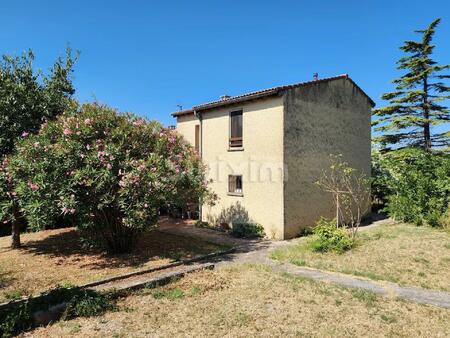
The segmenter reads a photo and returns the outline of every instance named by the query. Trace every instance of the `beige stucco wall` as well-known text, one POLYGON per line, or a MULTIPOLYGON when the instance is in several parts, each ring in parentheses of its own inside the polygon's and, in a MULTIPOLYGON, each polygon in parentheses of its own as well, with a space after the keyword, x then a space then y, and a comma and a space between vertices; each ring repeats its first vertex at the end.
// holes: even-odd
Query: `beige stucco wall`
MULTIPOLYGON (((203 113, 202 129, 202 158, 209 168, 209 176, 212 180, 210 187, 220 197, 215 207, 204 206, 202 210, 203 220, 208 221, 215 219, 221 214, 231 212, 238 202, 241 206, 240 214, 248 214, 249 219, 263 225, 267 236, 279 239, 284 238, 283 177, 283 97, 271 97, 231 107, 220 108, 203 113), (243 151, 229 151, 228 143, 229 139, 229 113, 238 109, 243 109, 243 151), (228 196, 228 178, 230 174, 243 175, 243 196, 228 196)), ((179 117, 177 123, 177 130, 185 136, 190 142, 194 143, 194 134, 195 118, 191 115, 187 117, 179 117)))
POLYGON ((371 141, 370 118, 370 104, 367 98, 347 79, 324 82, 291 90, 284 95, 284 148, 287 176, 284 188, 284 204, 285 238, 297 236, 301 228, 312 225, 322 216, 334 218, 334 210, 330 195, 321 191, 314 183, 318 178, 323 168, 329 167, 329 154, 342 154, 352 167, 362 170, 369 176, 371 159, 370 154, 371 141))
POLYGON ((189 142, 194 146, 195 144, 195 125, 199 125, 200 123, 198 119, 192 114, 190 115, 186 115, 178 117, 177 120, 176 130, 189 142))

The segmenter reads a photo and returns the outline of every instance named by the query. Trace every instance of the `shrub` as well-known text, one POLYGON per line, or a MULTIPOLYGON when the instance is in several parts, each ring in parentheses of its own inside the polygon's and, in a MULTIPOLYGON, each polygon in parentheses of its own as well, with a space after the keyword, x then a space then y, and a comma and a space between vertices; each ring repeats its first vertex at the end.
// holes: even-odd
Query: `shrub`
POLYGON ((28 303, 24 303, 15 308, 11 311, 2 311, 0 314, 2 319, 0 323, 0 337, 11 337, 15 335, 20 332, 27 330, 31 328, 33 323, 32 314, 28 303))
POLYGON ((441 220, 450 201, 450 156, 445 154, 436 154, 418 149, 409 148, 378 155, 374 157, 375 174, 372 185, 378 196, 385 203, 384 211, 395 219, 420 225, 425 224, 433 226, 442 226, 441 220))
POLYGON ((313 251, 320 252, 324 252, 333 251, 338 253, 342 253, 352 248, 354 243, 350 237, 347 230, 340 227, 336 227, 336 220, 328 220, 322 217, 317 223, 314 229, 314 233, 316 237, 311 243, 311 247, 313 251))
POLYGON ((321 175, 316 183, 321 188, 332 195, 336 214, 336 226, 339 227, 344 225, 348 226, 351 234, 351 238, 355 239, 359 227, 364 216, 369 209, 370 205, 370 182, 363 172, 351 167, 347 162, 343 160, 343 156, 341 154, 337 155, 330 155, 330 167, 323 170, 321 175))
POLYGON ((59 286, 42 294, 43 298, 35 298, 14 306, 6 307, 0 310, 0 318, 3 318, 0 322, 0 337, 10 337, 32 328, 34 324, 33 313, 40 311, 46 311, 53 306, 66 303, 66 308, 61 318, 63 320, 69 319, 80 316, 97 316, 115 308, 114 300, 109 296, 97 292, 93 290, 86 290, 74 288, 68 288, 59 286))
POLYGON ((264 229, 260 224, 249 222, 233 222, 232 225, 231 235, 240 238, 259 238, 264 237, 265 233, 264 234, 264 229))
POLYGON ((195 227, 202 228, 211 228, 210 224, 207 222, 199 220, 197 220, 194 224, 195 227))
POLYGON ((211 197, 207 188, 204 166, 192 148, 176 131, 163 128, 158 122, 150 122, 129 114, 118 114, 114 109, 90 103, 74 113, 65 113, 56 120, 43 124, 39 134, 24 138, 17 146, 17 154, 11 157, 2 171, 4 179, 12 180, 13 191, 6 191, 0 199, 3 219, 7 221, 13 217, 7 194, 15 194, 15 198, 32 229, 40 229, 56 222, 61 215, 71 219, 88 242, 101 246, 114 253, 129 252, 140 233, 155 227, 159 209, 164 206, 198 203, 199 199, 205 201, 211 197))
POLYGON ((439 222, 439 223, 444 229, 449 230, 450 230, 450 203, 443 215, 440 217, 439 222))
POLYGON ((82 290, 77 294, 71 298, 67 305, 62 319, 64 320, 71 319, 77 317, 81 317, 98 316, 103 314, 108 311, 112 310, 116 307, 108 296, 91 290, 82 290))

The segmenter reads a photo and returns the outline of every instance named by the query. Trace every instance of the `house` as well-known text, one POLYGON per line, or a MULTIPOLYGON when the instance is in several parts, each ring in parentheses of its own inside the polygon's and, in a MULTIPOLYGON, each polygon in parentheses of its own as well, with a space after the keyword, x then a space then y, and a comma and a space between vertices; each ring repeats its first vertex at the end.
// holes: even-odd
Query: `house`
POLYGON ((237 96, 222 96, 219 100, 195 106, 189 109, 171 113, 177 120, 176 129, 193 145, 208 167, 212 190, 220 197, 215 206, 202 206, 201 211, 201 220, 219 223, 237 220, 249 220, 263 225, 267 236, 276 240, 296 237, 304 227, 313 225, 321 216, 333 218, 335 213, 331 196, 319 189, 315 183, 324 168, 329 168, 329 154, 341 154, 350 165, 370 176, 371 160, 371 112, 374 102, 347 74, 289 85, 270 88, 237 96))

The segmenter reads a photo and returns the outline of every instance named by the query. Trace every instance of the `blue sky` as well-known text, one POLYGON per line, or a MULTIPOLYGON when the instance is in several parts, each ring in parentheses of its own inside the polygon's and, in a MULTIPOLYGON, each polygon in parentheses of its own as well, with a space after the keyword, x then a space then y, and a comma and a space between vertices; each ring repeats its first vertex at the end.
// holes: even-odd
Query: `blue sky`
POLYGON ((169 113, 177 109, 177 103, 187 107, 217 98, 222 94, 235 95, 272 86, 293 83, 311 79, 315 71, 322 77, 347 73, 381 106, 380 94, 393 88, 388 82, 400 74, 395 70, 395 61, 402 55, 398 49, 405 39, 417 38, 412 30, 424 28, 436 17, 443 17, 435 39, 436 45, 435 58, 442 63, 450 63, 450 1, 384 1, 213 1, 84 1, 17 1, 2 1, 0 8, 0 54, 17 54, 31 47, 35 51, 37 68, 47 69, 58 55, 62 55, 67 44, 82 52, 75 68, 76 97, 81 101, 97 100, 115 107, 122 111, 130 111, 159 120, 166 124, 175 124, 169 113))

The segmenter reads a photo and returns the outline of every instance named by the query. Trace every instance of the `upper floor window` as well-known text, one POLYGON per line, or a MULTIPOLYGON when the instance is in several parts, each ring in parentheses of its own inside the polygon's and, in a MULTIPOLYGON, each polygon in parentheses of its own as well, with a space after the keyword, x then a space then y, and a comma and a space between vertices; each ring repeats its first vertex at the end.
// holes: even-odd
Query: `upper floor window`
POLYGON ((243 125, 243 114, 242 110, 238 110, 240 111, 234 111, 230 113, 230 133, 229 146, 232 147, 242 147, 243 145, 243 131, 242 133, 243 125))

